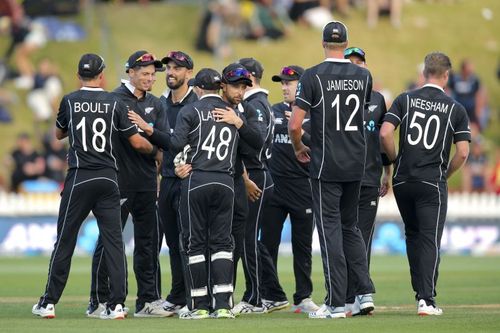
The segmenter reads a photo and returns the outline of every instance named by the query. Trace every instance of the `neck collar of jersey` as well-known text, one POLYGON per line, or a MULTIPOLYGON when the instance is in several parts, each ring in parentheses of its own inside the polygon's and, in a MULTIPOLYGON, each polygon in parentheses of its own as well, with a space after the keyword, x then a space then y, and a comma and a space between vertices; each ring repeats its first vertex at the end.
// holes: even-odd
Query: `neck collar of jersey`
POLYGON ((249 90, 244 93, 243 100, 245 100, 249 98, 251 96, 257 93, 262 92, 267 95, 269 95, 269 91, 265 89, 261 88, 254 88, 256 89, 249 90))
MULTIPOLYGON (((175 104, 182 104, 183 102, 191 92, 192 92, 193 88, 192 86, 188 86, 188 89, 186 93, 181 99, 180 101, 175 104)), ((170 88, 168 88, 164 91, 163 96, 164 96, 168 99, 169 99, 172 91, 170 88)))
POLYGON ((80 90, 91 91, 103 91, 105 90, 99 87, 90 87, 84 86, 80 88, 80 90))
POLYGON ((425 84, 422 88, 426 87, 430 87, 435 88, 440 90, 444 93, 445 92, 443 88, 437 85, 430 83, 425 84))
MULTIPOLYGON (((131 84, 129 80, 122 79, 121 82, 135 97, 135 93, 136 87, 131 84)), ((141 98, 145 97, 147 93, 148 92, 144 92, 143 96, 141 98)))
POLYGON ((323 61, 326 62, 333 62, 346 63, 350 63, 352 62, 348 59, 334 58, 327 58, 323 61))
POLYGON ((216 94, 208 93, 210 94, 206 94, 200 97, 199 100, 206 98, 213 97, 217 98, 222 99, 220 95, 216 94))

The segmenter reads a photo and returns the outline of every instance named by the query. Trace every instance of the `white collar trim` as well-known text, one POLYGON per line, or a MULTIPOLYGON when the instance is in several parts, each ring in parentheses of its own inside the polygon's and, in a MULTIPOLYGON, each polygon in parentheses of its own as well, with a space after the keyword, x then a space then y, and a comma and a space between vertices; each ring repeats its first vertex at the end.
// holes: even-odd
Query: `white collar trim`
MULTIPOLYGON (((187 91, 186 93, 178 103, 179 104, 183 102, 186 97, 190 94, 193 89, 193 87, 191 86, 189 86, 187 91)), ((163 96, 164 96, 168 99, 170 95, 172 90, 168 88, 164 91, 163 96)))
POLYGON ((80 90, 91 91, 104 91, 104 89, 97 87, 89 87, 83 86, 85 87, 81 87, 80 90))
POLYGON ((323 61, 328 62, 333 62, 346 63, 350 63, 352 62, 348 59, 332 58, 327 58, 323 61))
POLYGON ((200 97, 199 100, 210 97, 215 97, 221 99, 222 99, 220 95, 216 94, 209 93, 211 94, 206 94, 200 97))
POLYGON ((438 89, 442 91, 443 92, 445 92, 443 88, 437 85, 429 83, 425 84, 422 88, 426 87, 430 87, 438 89))
POLYGON ((261 88, 256 88, 245 92, 243 98, 243 100, 245 100, 249 98, 251 96, 259 92, 262 92, 266 94, 267 95, 269 95, 269 91, 265 89, 261 88))

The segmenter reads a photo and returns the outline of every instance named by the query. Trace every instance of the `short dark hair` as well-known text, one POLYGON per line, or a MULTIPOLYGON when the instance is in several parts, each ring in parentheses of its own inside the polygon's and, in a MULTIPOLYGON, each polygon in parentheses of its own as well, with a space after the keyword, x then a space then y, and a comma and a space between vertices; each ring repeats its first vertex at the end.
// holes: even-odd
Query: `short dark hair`
POLYGON ((423 73, 425 78, 434 77, 439 77, 443 75, 452 68, 451 62, 449 57, 443 53, 439 52, 433 52, 428 54, 425 58, 424 63, 424 68, 423 73))

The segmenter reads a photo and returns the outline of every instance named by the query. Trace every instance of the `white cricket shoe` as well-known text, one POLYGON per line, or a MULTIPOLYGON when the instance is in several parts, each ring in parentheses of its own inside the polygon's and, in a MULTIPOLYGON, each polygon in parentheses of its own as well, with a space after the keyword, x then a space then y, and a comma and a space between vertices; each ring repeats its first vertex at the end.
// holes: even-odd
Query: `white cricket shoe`
POLYGON ((233 307, 232 311, 235 315, 244 314, 260 314, 267 313, 266 307, 262 306, 260 307, 256 306, 244 301, 242 301, 233 307))
POLYGON ((201 309, 197 310, 198 309, 193 309, 193 310, 186 312, 183 313, 179 315, 179 319, 188 320, 193 320, 206 319, 210 318, 210 314, 209 311, 201 309))
POLYGON ((55 308, 54 304, 48 304, 44 307, 40 306, 38 303, 32 306, 32 314, 39 316, 43 318, 50 319, 55 318, 55 308))
POLYGON ((100 303, 96 304, 92 302, 90 302, 86 311, 86 316, 90 318, 100 318, 100 314, 104 311, 106 310, 106 304, 104 303, 100 303))
POLYGON ((107 307, 100 315, 100 319, 114 319, 118 320, 125 319, 125 313, 121 304, 116 304, 114 309, 110 308, 112 307, 107 307))
POLYGON ((289 306, 289 302, 287 300, 281 301, 274 301, 262 299, 262 304, 268 313, 275 311, 277 311, 285 308, 289 306))
POLYGON ((180 310, 184 307, 181 305, 175 304, 165 300, 162 305, 164 310, 170 312, 172 312, 176 314, 179 314, 180 310))
POLYGON ((310 298, 305 298, 298 304, 292 306, 291 310, 295 313, 309 313, 317 311, 319 308, 319 306, 313 302, 314 301, 310 298))
POLYGON ((323 304, 317 311, 309 313, 309 318, 312 319, 329 319, 346 318, 345 309, 344 307, 334 307, 323 304))
POLYGON ((174 312, 169 311, 165 310, 163 305, 164 301, 161 299, 151 302, 145 302, 144 306, 139 310, 134 313, 134 317, 147 318, 151 318, 151 317, 155 318, 162 317, 170 317, 174 315, 174 312))
POLYGON ((436 315, 442 315, 443 313, 442 309, 438 307, 434 304, 427 305, 426 301, 424 299, 420 299, 418 302, 417 309, 417 313, 419 316, 436 315))
POLYGON ((359 315, 367 315, 371 314, 374 310, 375 308, 373 300, 372 294, 363 294, 365 295, 360 295, 356 296, 356 300, 359 304, 359 315))

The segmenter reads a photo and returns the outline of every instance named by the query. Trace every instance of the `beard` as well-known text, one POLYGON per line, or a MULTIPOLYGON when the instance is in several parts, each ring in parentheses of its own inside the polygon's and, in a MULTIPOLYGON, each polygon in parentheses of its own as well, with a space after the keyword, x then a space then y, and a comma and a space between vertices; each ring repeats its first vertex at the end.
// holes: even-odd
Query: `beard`
POLYGON ((179 88, 184 84, 185 80, 183 79, 179 79, 175 82, 170 82, 167 77, 167 85, 169 89, 174 90, 178 89, 179 88))

